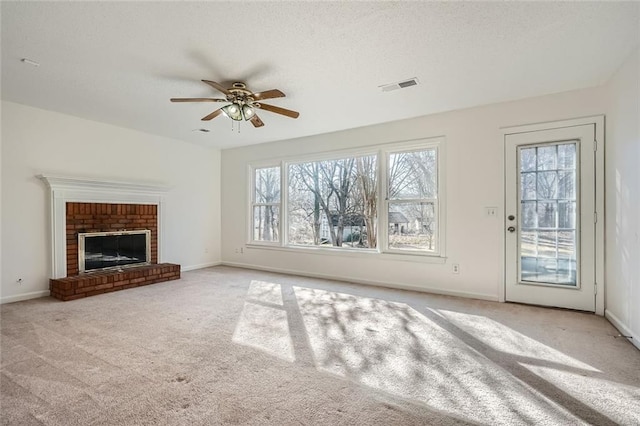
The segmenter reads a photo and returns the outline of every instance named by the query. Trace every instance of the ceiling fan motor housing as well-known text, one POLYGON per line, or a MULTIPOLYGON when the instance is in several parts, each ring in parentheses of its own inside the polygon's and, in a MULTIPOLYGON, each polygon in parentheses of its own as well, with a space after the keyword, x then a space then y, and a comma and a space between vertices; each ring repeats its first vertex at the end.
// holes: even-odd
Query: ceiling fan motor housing
POLYGON ((252 92, 246 89, 246 84, 239 82, 235 82, 227 91, 231 94, 226 98, 231 102, 242 104, 251 104, 254 100, 251 96, 252 92))

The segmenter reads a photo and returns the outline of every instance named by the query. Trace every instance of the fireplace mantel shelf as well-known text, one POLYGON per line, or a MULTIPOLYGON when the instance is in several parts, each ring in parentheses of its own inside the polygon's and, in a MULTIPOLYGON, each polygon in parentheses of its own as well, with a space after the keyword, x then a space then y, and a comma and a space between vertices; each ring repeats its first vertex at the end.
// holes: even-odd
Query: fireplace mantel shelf
POLYGON ((44 181, 51 190, 61 190, 100 191, 108 191, 131 192, 153 194, 159 194, 169 192, 169 187, 161 184, 127 182, 111 180, 103 180, 88 178, 81 178, 43 174, 35 176, 44 181))

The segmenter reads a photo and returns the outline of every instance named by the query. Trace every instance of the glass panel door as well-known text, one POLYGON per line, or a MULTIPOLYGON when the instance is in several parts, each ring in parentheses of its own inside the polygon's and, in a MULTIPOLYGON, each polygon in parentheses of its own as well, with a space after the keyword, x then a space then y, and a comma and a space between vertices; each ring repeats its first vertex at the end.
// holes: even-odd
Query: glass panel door
POLYGON ((519 187, 520 210, 519 257, 520 262, 519 279, 522 284, 537 284, 571 286, 576 287, 579 282, 578 273, 579 269, 578 218, 576 208, 579 204, 577 175, 578 177, 577 141, 567 141, 560 143, 519 147, 519 187))
POLYGON ((601 226, 596 214, 596 184, 602 184, 602 175, 595 172, 596 159, 601 160, 601 149, 596 149, 595 138, 596 127, 594 123, 510 133, 505 136, 505 301, 560 307, 595 312, 596 300, 602 302, 602 292, 597 292, 596 277, 596 265, 600 264, 596 249, 596 229, 601 226))

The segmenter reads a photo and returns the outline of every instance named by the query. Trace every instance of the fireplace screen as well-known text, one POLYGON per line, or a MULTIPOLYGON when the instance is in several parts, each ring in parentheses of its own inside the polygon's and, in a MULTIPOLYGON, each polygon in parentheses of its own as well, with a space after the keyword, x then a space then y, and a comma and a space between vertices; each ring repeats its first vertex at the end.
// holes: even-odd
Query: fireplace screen
POLYGON ((87 233, 78 233, 78 243, 79 271, 80 273, 104 269, 141 265, 150 263, 150 230, 138 230, 134 231, 105 232, 87 233))

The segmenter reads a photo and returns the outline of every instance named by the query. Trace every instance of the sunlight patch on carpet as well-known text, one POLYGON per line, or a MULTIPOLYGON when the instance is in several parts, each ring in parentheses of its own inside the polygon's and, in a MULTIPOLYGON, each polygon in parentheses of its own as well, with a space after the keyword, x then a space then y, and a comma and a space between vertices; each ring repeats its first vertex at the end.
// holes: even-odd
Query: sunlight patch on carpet
POLYGON ((290 336, 287 314, 284 310, 255 303, 245 302, 244 306, 233 336, 233 342, 258 349, 284 360, 291 362, 295 361, 295 357, 292 340, 290 336))
POLYGON ((406 304, 309 288, 293 287, 317 367, 321 371, 345 377, 371 387, 422 403, 439 410, 473 419, 484 424, 527 424, 533 419, 552 422, 571 423, 577 421, 573 415, 497 365, 435 322, 406 304))
POLYGON ((247 299, 280 306, 283 306, 283 301, 281 287, 279 284, 256 280, 252 280, 247 295, 247 299))
POLYGON ((552 365, 557 365, 559 370, 566 366, 571 368, 585 370, 585 372, 599 372, 599 370, 546 345, 513 329, 485 316, 475 315, 447 310, 439 309, 440 314, 457 326, 493 348, 502 352, 528 358, 533 362, 546 362, 552 365))
POLYGON ((596 372, 595 377, 574 371, 565 371, 538 365, 527 365, 523 363, 523 366, 539 376, 552 383, 559 388, 577 398, 586 404, 591 404, 594 408, 619 424, 631 424, 640 425, 640 388, 600 378, 596 372), (583 397, 585 393, 591 394, 592 398, 583 397))

